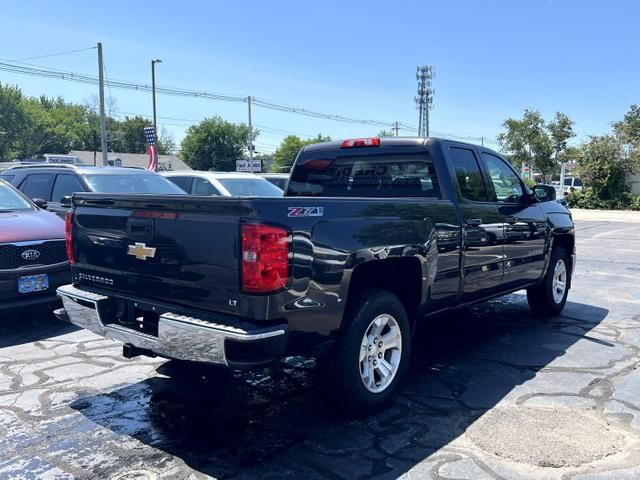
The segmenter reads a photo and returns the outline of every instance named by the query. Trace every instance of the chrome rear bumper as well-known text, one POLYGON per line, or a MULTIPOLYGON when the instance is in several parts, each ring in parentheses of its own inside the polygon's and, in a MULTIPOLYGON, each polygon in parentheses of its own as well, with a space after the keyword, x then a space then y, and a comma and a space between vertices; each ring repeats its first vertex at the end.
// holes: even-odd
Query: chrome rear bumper
MULTIPOLYGON (((238 325, 218 323, 168 311, 159 315, 157 336, 137 331, 114 322, 109 317, 109 297, 77 288, 72 285, 65 285, 57 289, 57 294, 61 297, 64 307, 55 312, 57 317, 89 330, 101 336, 118 340, 152 352, 162 357, 232 366, 236 362, 227 358, 227 341, 255 345, 259 354, 268 357, 271 352, 275 357, 284 351, 287 331, 286 325, 282 325, 250 329, 240 321, 238 325)), ((245 359, 252 349, 241 348, 245 359)))

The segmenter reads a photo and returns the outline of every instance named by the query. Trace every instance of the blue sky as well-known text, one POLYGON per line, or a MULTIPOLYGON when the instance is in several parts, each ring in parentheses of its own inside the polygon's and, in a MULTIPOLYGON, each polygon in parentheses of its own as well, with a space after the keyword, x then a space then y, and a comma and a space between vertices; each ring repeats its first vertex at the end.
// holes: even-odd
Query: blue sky
MULTIPOLYGON (((164 61, 157 68, 158 85, 253 96, 334 114, 417 125, 417 112, 412 101, 416 91, 415 69, 418 64, 434 64, 436 96, 430 124, 434 133, 495 139, 505 118, 520 115, 524 108, 536 108, 549 120, 557 110, 574 118, 579 138, 609 131, 611 122, 622 117, 631 104, 640 102, 640 65, 638 59, 640 1, 553 0, 421 1, 378 2, 226 1, 89 2, 85 1, 44 2, 26 0, 2 4, 3 27, 0 31, 0 59, 20 59, 103 44, 108 78, 150 82, 150 60, 157 57, 164 61)), ((377 134, 378 127, 342 123, 254 108, 253 121, 261 131, 257 144, 258 151, 273 151, 287 132, 309 135, 321 133, 337 138, 377 134)), ((168 129, 179 142, 191 120, 217 115, 234 122, 247 122, 247 105, 178 97, 158 96, 159 125, 168 129), (190 121, 171 120, 162 117, 182 118, 190 121)), ((96 87, 0 72, 0 82, 18 84, 27 95, 61 96, 80 103, 97 94, 96 87)), ((33 64, 81 73, 97 74, 95 49, 83 52, 28 61, 33 64)), ((150 94, 113 89, 106 94, 115 98, 118 114, 151 114, 150 94)))

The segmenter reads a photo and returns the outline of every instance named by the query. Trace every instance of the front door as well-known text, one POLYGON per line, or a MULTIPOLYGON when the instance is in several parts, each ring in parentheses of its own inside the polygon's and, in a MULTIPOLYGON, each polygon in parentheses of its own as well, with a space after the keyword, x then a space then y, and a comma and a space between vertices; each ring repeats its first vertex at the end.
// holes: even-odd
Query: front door
POLYGON ((505 227, 504 244, 504 289, 511 288, 530 283, 541 277, 544 268, 545 250, 547 235, 547 228, 544 214, 538 203, 528 194, 522 182, 511 166, 501 158, 487 152, 482 152, 482 159, 484 168, 489 179, 489 194, 492 200, 496 202, 505 227))

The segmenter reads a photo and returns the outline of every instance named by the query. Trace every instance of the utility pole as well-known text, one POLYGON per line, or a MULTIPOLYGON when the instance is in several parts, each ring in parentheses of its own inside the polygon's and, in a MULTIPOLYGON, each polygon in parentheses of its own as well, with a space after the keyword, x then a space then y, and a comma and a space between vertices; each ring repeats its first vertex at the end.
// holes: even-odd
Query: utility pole
POLYGON ((156 114, 156 98, 155 75, 155 65, 163 61, 159 59, 155 59, 151 61, 152 85, 152 97, 153 119, 153 124, 154 132, 156 139, 156 144, 158 137, 157 127, 156 114))
POLYGON ((108 166, 107 141, 106 123, 105 114, 104 85, 104 78, 103 59, 102 46, 101 42, 97 42, 98 57, 99 79, 99 93, 100 115, 101 142, 102 156, 102 160, 103 166, 108 166))
POLYGON ((95 130, 93 130, 93 151, 94 149, 93 156, 93 165, 96 166, 97 146, 97 134, 95 130))
POLYGON ((396 137, 399 136, 399 126, 397 121, 396 120, 394 128, 395 132, 395 135, 396 137))
POLYGON ((432 80, 435 76, 435 71, 433 66, 428 65, 425 65, 417 67, 416 76, 418 83, 417 95, 414 99, 419 111, 418 136, 424 137, 428 137, 430 129, 429 124, 429 112, 433 107, 433 95, 435 94, 435 90, 431 88, 432 80))
POLYGON ((250 159, 249 169, 250 173, 253 173, 253 151, 252 130, 252 126, 251 103, 251 96, 247 96, 248 110, 248 116, 249 138, 249 161, 250 159))

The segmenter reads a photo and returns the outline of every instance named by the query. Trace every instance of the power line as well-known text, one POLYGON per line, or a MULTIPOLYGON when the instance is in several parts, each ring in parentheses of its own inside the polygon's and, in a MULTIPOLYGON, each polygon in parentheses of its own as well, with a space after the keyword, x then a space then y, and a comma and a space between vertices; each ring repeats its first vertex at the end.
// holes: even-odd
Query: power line
MULTIPOLYGON (((341 115, 326 113, 278 103, 264 99, 252 99, 252 103, 256 106, 277 111, 287 112, 305 116, 349 123, 354 123, 387 127, 394 126, 393 122, 348 117, 341 115)), ((19 65, 13 65, 9 63, 0 63, 0 70, 24 75, 58 79, 92 85, 98 84, 98 79, 93 76, 79 73, 58 71, 40 67, 30 67, 19 65)), ((159 94, 176 96, 200 98, 204 99, 240 103, 247 102, 247 97, 243 96, 205 92, 168 87, 157 87, 155 91, 159 94)), ((104 83, 114 88, 148 92, 152 90, 150 85, 121 80, 109 79, 104 83)))
POLYGON ((96 46, 86 48, 73 50, 49 54, 37 56, 24 58, 9 60, 15 62, 23 62, 29 60, 39 59, 52 57, 70 54, 87 51, 96 49, 96 46))
MULTIPOLYGON (((292 113, 305 116, 355 124, 361 124, 395 128, 395 122, 387 122, 376 120, 370 120, 320 112, 290 105, 278 103, 263 99, 252 97, 252 104, 267 109, 292 113)), ((0 70, 23 75, 57 79, 92 85, 100 84, 98 78, 94 76, 38 66, 25 66, 8 63, 0 62, 0 70)), ((205 92, 167 87, 156 87, 156 93, 165 95, 198 98, 236 103, 246 103, 247 97, 243 96, 219 93, 205 92)), ((107 78, 104 83, 108 87, 111 98, 111 88, 147 92, 151 92, 151 85, 107 78)), ((482 137, 467 137, 441 132, 432 131, 435 135, 466 140, 480 141, 482 137)), ((316 136, 282 130, 256 125, 259 128, 285 134, 293 134, 310 138, 316 136)), ((407 131, 420 134, 420 130, 399 121, 398 128, 407 131)), ((165 119, 186 122, 198 123, 200 120, 171 117, 157 117, 165 119)), ((484 139, 487 142, 497 145, 497 142, 484 139)), ((140 115, 130 112, 120 112, 131 115, 140 115)), ((189 126, 174 124, 174 126, 189 126)))

